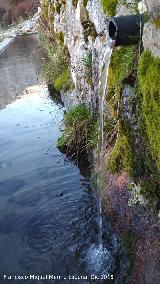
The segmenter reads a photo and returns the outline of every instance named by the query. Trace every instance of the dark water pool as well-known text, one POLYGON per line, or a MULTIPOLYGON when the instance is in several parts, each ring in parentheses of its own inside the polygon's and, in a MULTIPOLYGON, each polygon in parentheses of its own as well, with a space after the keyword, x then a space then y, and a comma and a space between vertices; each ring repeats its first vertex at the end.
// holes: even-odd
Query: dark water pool
MULTIPOLYGON (((83 279, 77 280, 69 279, 69 275, 87 276, 86 265, 84 258, 85 252, 91 245, 97 241, 97 210, 95 193, 93 189, 90 169, 88 162, 82 163, 79 167, 65 157, 56 147, 56 142, 61 132, 61 126, 65 108, 51 98, 46 85, 40 82, 41 66, 43 60, 35 39, 31 36, 17 38, 13 44, 0 56, 0 173, 0 283, 12 284, 23 283, 41 284, 52 283, 91 283, 92 281, 83 279), (46 278, 39 280, 34 278, 23 280, 14 280, 14 275, 38 275, 46 278), (61 276, 61 279, 47 280, 46 275, 61 276), (10 275, 12 279, 7 280, 10 275), (4 281, 4 274, 7 276, 4 281)), ((115 240, 114 236, 107 242, 111 247, 115 240)), ((92 283, 102 283, 98 280, 92 283)))

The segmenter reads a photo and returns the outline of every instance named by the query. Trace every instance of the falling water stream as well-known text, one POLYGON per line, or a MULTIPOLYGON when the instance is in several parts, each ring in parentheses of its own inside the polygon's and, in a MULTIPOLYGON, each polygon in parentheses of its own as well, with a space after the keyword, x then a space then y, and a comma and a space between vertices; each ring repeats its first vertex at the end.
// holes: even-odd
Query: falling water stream
POLYGON ((112 48, 108 45, 105 49, 105 50, 102 54, 102 56, 100 68, 99 90, 99 96, 100 100, 99 105, 99 132, 98 151, 98 176, 97 183, 98 187, 99 207, 99 240, 100 250, 103 250, 102 231, 102 202, 101 197, 102 179, 102 175, 103 155, 103 138, 104 118, 104 100, 106 92, 108 76, 108 72, 110 60, 112 52, 112 48))
POLYGON ((103 139, 104 117, 104 101, 107 87, 108 71, 114 42, 109 42, 107 46, 103 49, 100 57, 99 72, 99 86, 98 90, 99 100, 99 127, 98 150, 98 175, 97 179, 98 199, 98 230, 99 228, 98 237, 98 245, 92 244, 87 253, 87 260, 89 264, 92 269, 91 271, 99 275, 106 274, 110 274, 113 270, 114 264, 114 260, 110 252, 103 244, 103 223, 102 200, 101 194, 102 188, 102 177, 103 155, 103 139))

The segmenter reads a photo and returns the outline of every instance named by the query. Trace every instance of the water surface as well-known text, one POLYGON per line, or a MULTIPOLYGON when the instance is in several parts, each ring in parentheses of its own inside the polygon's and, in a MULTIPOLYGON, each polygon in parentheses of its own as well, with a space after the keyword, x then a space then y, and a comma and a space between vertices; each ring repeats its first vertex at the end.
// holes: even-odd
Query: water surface
MULTIPOLYGON (((41 56, 36 51, 38 47, 33 37, 20 37, 0 56, 0 103, 1 107, 0 116, 0 197, 0 257, 1 261, 0 268, 1 278, 5 274, 9 275, 22 274, 26 275, 31 273, 43 275, 51 273, 55 275, 84 274, 84 265, 80 256, 83 249, 90 242, 94 242, 96 234, 95 215, 94 211, 95 197, 91 187, 90 171, 86 162, 81 169, 66 158, 56 147, 56 141, 60 134, 64 110, 63 106, 54 101, 50 96, 46 84, 39 83, 41 68, 41 56)), ((20 282, 8 280, 3 283, 18 283, 20 282)), ((34 280, 27 283, 39 283, 34 280)), ((48 283, 43 279, 41 283, 48 283)), ((63 283, 62 279, 59 283, 63 283)))

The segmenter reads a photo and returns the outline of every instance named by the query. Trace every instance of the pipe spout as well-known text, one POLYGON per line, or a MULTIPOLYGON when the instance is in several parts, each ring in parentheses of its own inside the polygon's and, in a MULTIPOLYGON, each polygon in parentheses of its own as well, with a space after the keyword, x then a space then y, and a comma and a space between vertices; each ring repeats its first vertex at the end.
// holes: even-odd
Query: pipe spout
POLYGON ((115 46, 124 46, 137 44, 141 39, 142 32, 143 26, 143 15, 129 15, 127 16, 123 16, 115 17, 111 18, 108 25, 109 35, 111 39, 115 41, 115 46))

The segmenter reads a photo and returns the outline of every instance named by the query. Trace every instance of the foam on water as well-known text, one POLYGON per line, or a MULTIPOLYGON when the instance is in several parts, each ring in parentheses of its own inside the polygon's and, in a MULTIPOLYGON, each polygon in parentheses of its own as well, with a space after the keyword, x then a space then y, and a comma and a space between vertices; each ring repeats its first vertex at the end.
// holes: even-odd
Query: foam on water
POLYGON ((89 274, 93 274, 97 276, 101 275, 105 275, 109 274, 113 271, 114 267, 114 260, 111 253, 108 249, 104 248, 103 249, 101 245, 92 244, 89 248, 86 253, 86 262, 87 270, 89 274))

